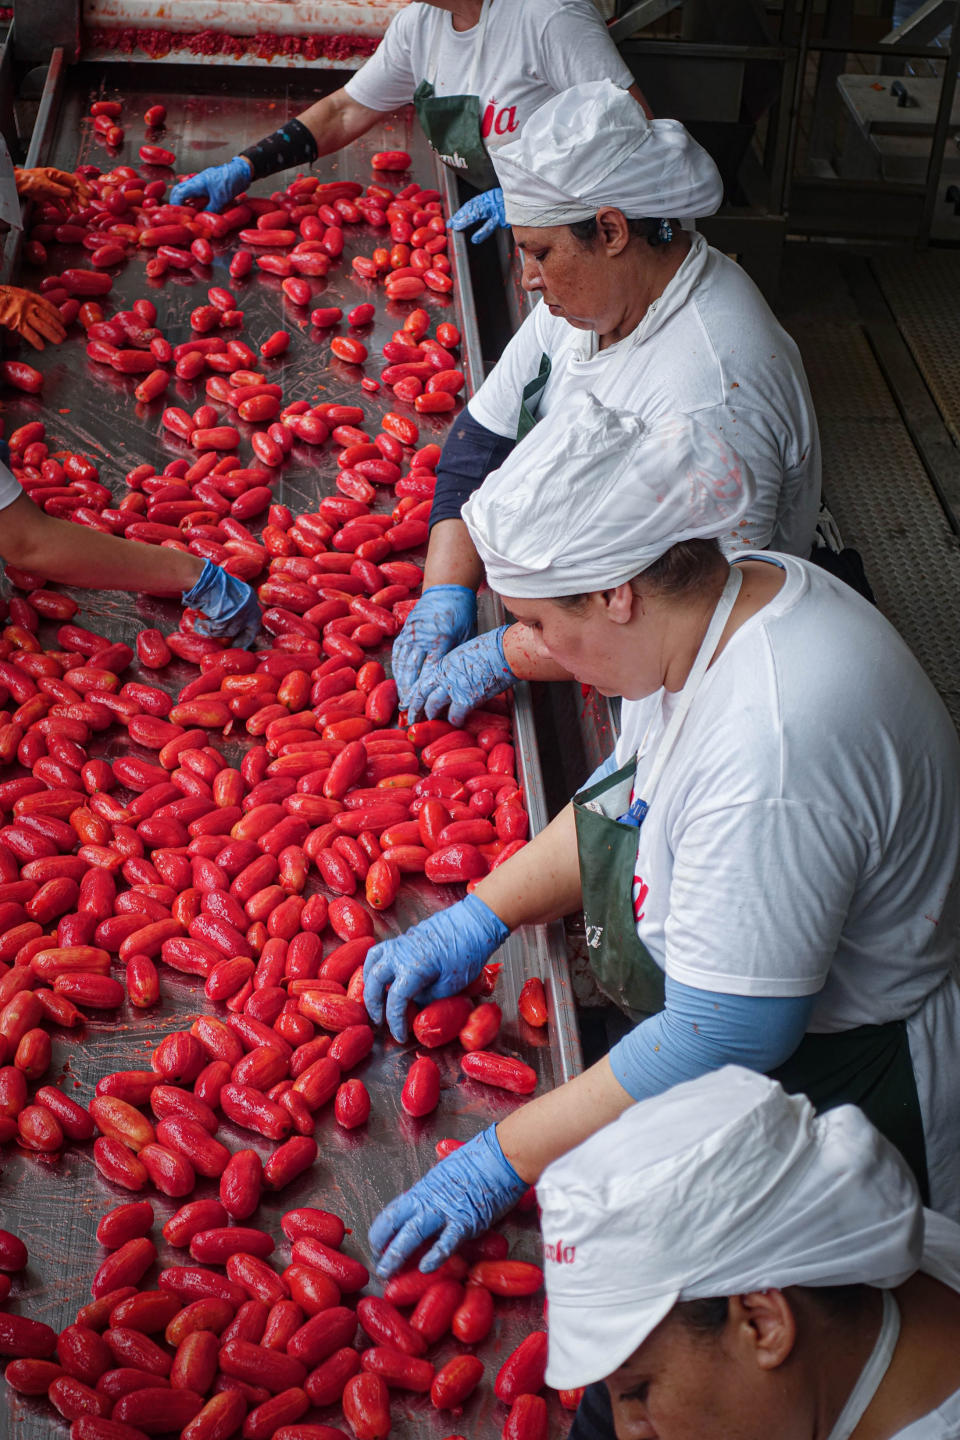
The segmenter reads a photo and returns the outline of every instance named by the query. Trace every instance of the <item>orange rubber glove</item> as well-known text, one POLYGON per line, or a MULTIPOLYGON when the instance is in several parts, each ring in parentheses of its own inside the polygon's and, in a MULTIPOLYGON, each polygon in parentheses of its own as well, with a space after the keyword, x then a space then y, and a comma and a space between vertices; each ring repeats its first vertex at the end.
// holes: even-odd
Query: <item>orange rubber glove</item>
POLYGON ((30 169, 15 169, 15 177, 17 190, 21 197, 41 202, 52 201, 66 201, 72 204, 83 204, 91 197, 91 187, 80 176, 52 167, 38 167, 30 169))
POLYGON ((65 339, 66 331, 58 309, 41 295, 20 288, 0 286, 0 324, 24 338, 37 350, 43 350, 45 340, 58 345, 65 339))

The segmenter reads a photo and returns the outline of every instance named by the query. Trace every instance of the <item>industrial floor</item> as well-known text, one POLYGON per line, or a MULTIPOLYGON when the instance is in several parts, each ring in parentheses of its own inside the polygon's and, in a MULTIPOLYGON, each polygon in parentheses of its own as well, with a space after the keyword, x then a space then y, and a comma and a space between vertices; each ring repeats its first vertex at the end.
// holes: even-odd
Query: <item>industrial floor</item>
POLYGON ((801 348, 819 420, 823 447, 823 492, 846 544, 859 549, 879 605, 917 655, 960 728, 960 338, 960 250, 896 250, 873 255, 840 253, 836 247, 800 243, 786 246, 776 312, 801 348))

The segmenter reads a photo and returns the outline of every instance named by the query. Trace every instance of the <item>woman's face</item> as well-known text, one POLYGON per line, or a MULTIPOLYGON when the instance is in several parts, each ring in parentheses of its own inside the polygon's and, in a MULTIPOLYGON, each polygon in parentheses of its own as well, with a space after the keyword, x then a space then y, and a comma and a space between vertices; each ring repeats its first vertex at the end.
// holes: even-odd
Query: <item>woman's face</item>
POLYGON ((721 1331, 701 1334, 669 1315, 625 1364, 607 1378, 617 1440, 771 1440, 800 1440, 814 1433, 801 1393, 812 1387, 799 1385, 792 1367, 768 1363, 736 1300, 731 1300, 731 1314, 721 1331))
POLYGON ((591 593, 578 607, 547 600, 503 597, 505 607, 524 625, 532 629, 550 656, 582 684, 595 686, 602 693, 636 700, 659 689, 663 683, 663 628, 658 616, 650 613, 628 583, 609 591, 591 593))
POLYGON ((600 237, 590 244, 577 240, 567 225, 537 228, 515 226, 512 231, 523 256, 522 285, 528 292, 540 295, 551 314, 559 316, 575 327, 604 334, 612 329, 623 309, 623 279, 616 264, 609 245, 600 237))

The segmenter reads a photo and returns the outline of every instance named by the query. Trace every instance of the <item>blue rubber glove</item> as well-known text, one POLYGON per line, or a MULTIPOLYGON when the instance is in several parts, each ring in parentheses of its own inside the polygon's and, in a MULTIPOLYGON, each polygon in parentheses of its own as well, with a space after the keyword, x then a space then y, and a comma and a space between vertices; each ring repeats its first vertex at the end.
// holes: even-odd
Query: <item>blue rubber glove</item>
POLYGON ((392 648, 392 672, 398 687, 400 707, 406 709, 408 696, 425 664, 434 664, 450 650, 472 637, 476 632, 477 609, 475 592, 467 586, 445 584, 427 587, 410 613, 392 648))
POLYGON ((0 437, 0 462, 8 466, 10 463, 10 451, 8 442, 4 439, 0 437))
POLYGON ((387 1023, 395 1039, 403 1043, 407 1033, 406 1004, 413 999, 420 1005, 458 993, 475 979, 491 955, 511 933, 495 913, 475 895, 470 896, 434 914, 397 938, 383 942, 369 950, 364 965, 364 1002, 374 1023, 383 1021, 385 990, 387 1023))
POLYGON ((447 220, 447 227, 456 230, 462 230, 481 220, 487 222, 470 237, 473 244, 479 244, 498 228, 507 228, 508 224, 506 217, 502 189, 493 188, 470 199, 447 220))
POLYGON ((179 205, 190 199, 205 195, 207 199, 206 210, 219 214, 238 194, 247 189, 253 179, 252 168, 248 159, 243 156, 236 156, 229 161, 217 166, 210 167, 181 182, 170 192, 170 204, 179 205))
POLYGON ((407 703, 408 719, 413 722, 421 711, 431 720, 447 707, 449 723, 459 727, 469 713, 487 699, 501 693, 515 683, 516 678, 505 657, 502 638, 508 627, 503 626, 498 629, 487 631, 447 654, 434 664, 425 664, 417 681, 410 692, 407 703))
POLYGON ((423 1273, 434 1270, 466 1239, 482 1233, 517 1203, 528 1188, 504 1156, 493 1124, 433 1167, 416 1185, 393 1200, 377 1217, 367 1233, 372 1251, 378 1257, 377 1274, 385 1278, 396 1272, 420 1244, 440 1230, 439 1238, 418 1266, 423 1273))
POLYGON ((192 588, 181 595, 183 603, 202 612, 204 617, 196 623, 197 633, 220 638, 231 637, 240 648, 249 648, 255 640, 261 625, 261 607, 251 587, 207 559, 200 576, 192 588))

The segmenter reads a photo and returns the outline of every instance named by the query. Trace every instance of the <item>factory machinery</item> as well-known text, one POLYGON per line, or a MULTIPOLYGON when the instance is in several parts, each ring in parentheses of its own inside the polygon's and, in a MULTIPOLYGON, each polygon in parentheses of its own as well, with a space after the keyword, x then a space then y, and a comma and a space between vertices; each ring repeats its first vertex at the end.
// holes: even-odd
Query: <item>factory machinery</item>
MULTIPOLYGON (((617 6, 611 29, 657 113, 682 118, 715 156, 726 180, 727 204, 702 227, 711 241, 738 258, 773 299, 804 352, 823 429, 826 493, 846 539, 862 551, 880 603, 915 648, 960 722, 960 668, 955 643, 960 606, 960 475, 955 446, 960 420, 954 331, 960 281, 953 244, 960 236, 955 87, 960 3, 929 0, 899 25, 888 6, 790 0, 765 8, 756 0, 644 0, 617 6)), ((15 164, 136 164, 144 110, 162 102, 178 173, 192 172, 236 153, 342 82, 372 51, 401 0, 64 0, 18 0, 0 55, 0 130, 15 164), (120 153, 105 151, 88 118, 92 101, 119 98, 130 123, 120 153)), ((508 1111, 513 1101, 458 1081, 456 1059, 444 1056, 444 1103, 430 1120, 414 1123, 399 1110, 399 1089, 415 1048, 379 1042, 363 1073, 374 1103, 367 1133, 321 1128, 319 1161, 257 1221, 276 1231, 281 1208, 311 1203, 344 1213, 360 1255, 366 1226, 386 1201, 428 1169, 439 1137, 465 1138, 508 1111)), ((102 1255, 93 1235, 102 1212, 122 1199, 95 1172, 87 1147, 70 1147, 49 1163, 7 1145, 0 1161, 0 1217, 30 1246, 29 1314, 59 1328, 74 1318, 102 1255)), ((45 399, 3 396, 6 431, 41 414, 58 445, 89 453, 118 497, 125 472, 140 462, 165 463, 174 453, 159 424, 160 407, 134 407, 128 380, 106 379, 73 339, 40 357, 45 399)), ((535 1066, 542 1090, 575 1074, 584 1064, 564 927, 557 924, 512 938, 501 954, 502 1045, 535 1066), (551 1015, 547 1030, 534 1031, 517 1017, 517 995, 525 977, 543 976, 551 1015)), ((535 832, 611 747, 616 719, 607 703, 573 688, 519 686, 513 708, 519 772, 535 832)), ((68 1075, 84 1102, 106 1072, 142 1066, 162 1035, 183 1028, 204 1004, 199 982, 165 976, 162 1004, 147 1016, 128 1009, 55 1040, 53 1073, 68 1075)), ((462 331, 467 390, 476 389, 495 354, 488 318, 516 326, 528 309, 505 236, 497 264, 472 273, 470 247, 456 236, 450 250, 455 288, 444 312, 462 331), (475 278, 497 274, 497 294, 475 294, 475 278)), ((400 114, 314 169, 321 179, 371 180, 370 157, 378 149, 408 149, 415 181, 442 190, 448 211, 458 204, 452 179, 435 162, 410 114, 400 114)), ((148 292, 139 258, 117 272, 110 304, 117 308, 149 292, 172 340, 189 336, 189 313, 226 274, 227 251, 202 276, 183 272, 148 292)), ((272 363, 287 401, 316 395, 366 405, 371 423, 389 406, 380 395, 363 395, 320 346, 299 335, 288 357, 272 363)), ((395 1398, 393 1435, 437 1440, 457 1429, 477 1440, 499 1437, 504 1413, 487 1382, 462 1417, 437 1415, 423 1396, 395 1398)), ((87 624, 131 645, 144 626, 173 627, 178 612, 168 603, 74 591, 87 624)), ((334 492, 335 463, 299 447, 275 486, 276 500, 302 512, 334 492)), ((490 1378, 521 1335, 540 1324, 540 1298, 508 1301, 481 1353, 490 1378)), ((244 335, 259 340, 290 320, 277 282, 261 276, 243 287, 244 335)), ((64 1433, 44 1402, 6 1396, 0 1406, 0 1435, 37 1440, 64 1433)), ((406 886, 396 907, 377 917, 378 934, 395 934, 452 897, 423 881, 406 886)), ((340 266, 325 278, 322 303, 350 308, 366 297, 347 262, 375 242, 358 226, 340 266)), ((26 270, 20 229, 4 236, 0 280, 36 284, 43 272, 26 270)), ((530 1215, 507 1223, 513 1255, 537 1258, 539 1234, 530 1215)), ((400 320, 394 308, 381 305, 366 343, 374 356, 400 320)), ((196 672, 177 662, 158 681, 173 692, 196 672)), ((422 440, 443 440, 445 418, 423 419, 422 440)), ((551 1398, 551 1436, 564 1434, 570 1419, 551 1398)), ((84 263, 84 252, 60 246, 55 267, 84 263)), ((223 752, 237 764, 243 746, 232 737, 223 752)), ((194 407, 203 397, 186 393, 172 402, 194 407)), ((177 1205, 157 1197, 161 1219, 177 1205)), ((488 598, 486 624, 498 618, 488 598)))

